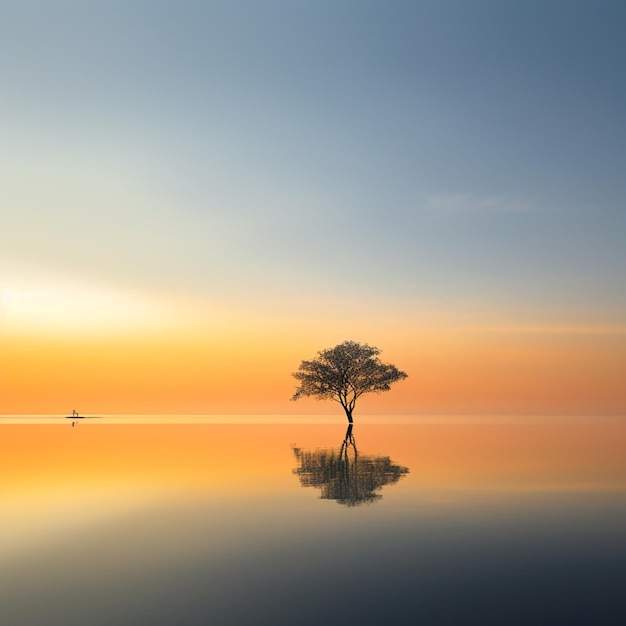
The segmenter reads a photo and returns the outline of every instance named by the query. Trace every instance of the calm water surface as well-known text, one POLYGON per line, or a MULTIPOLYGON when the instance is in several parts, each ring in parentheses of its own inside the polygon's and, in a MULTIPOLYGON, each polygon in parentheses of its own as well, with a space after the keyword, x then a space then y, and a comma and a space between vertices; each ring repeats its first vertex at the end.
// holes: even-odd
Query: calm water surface
POLYGON ((103 416, 78 422, 50 416, 0 417, 0 458, 2 515, 0 519, 0 623, 6 626, 224 624, 626 624, 626 422, 625 418, 362 418, 349 433, 340 418, 233 418, 234 424, 218 418, 103 416))

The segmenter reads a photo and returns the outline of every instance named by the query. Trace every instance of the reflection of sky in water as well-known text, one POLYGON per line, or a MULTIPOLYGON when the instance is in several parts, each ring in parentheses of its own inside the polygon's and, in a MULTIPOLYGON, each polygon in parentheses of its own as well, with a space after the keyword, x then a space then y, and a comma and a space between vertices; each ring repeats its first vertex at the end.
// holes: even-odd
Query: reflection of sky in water
POLYGON ((579 426, 420 426, 355 426, 359 452, 370 457, 381 455, 411 470, 398 481, 379 490, 382 497, 371 506, 347 507, 319 499, 319 490, 301 488, 292 449, 314 450, 336 447, 345 435, 340 425, 196 426, 80 426, 80 430, 54 426, 3 427, 1 447, 2 494, 7 513, 0 524, 0 623, 9 625, 150 624, 424 623, 429 624, 622 624, 626 616, 623 583, 626 578, 626 464, 623 457, 625 427, 619 421, 579 426))

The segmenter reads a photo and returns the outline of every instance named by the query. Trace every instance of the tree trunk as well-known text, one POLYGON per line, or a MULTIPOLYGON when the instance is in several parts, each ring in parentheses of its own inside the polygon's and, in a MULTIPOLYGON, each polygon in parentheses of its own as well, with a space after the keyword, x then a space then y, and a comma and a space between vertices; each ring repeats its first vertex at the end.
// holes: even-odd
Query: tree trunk
POLYGON ((352 410, 348 407, 344 406, 344 408, 349 424, 353 424, 352 410))

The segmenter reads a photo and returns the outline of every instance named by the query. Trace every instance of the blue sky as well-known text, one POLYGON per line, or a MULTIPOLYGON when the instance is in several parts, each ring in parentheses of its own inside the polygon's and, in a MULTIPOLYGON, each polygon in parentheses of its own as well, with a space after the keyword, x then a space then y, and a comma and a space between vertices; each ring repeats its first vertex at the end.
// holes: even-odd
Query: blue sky
POLYGON ((304 297, 363 303, 367 307, 407 307, 460 310, 476 307, 526 320, 591 324, 623 324, 626 311, 625 119, 626 89, 623 74, 625 9, 621 2, 531 1, 247 2, 26 0, 0 3, 0 163, 3 173, 0 188, 0 280, 4 289, 40 282, 69 282, 138 293, 234 301, 252 307, 304 297))

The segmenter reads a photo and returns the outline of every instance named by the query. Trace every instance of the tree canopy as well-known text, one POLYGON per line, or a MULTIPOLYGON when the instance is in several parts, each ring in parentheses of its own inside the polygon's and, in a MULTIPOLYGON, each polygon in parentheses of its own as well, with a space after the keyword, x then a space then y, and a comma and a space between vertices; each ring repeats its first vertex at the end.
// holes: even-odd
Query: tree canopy
POLYGON ((311 360, 301 362, 298 371, 292 374, 300 383, 291 400, 296 400, 305 396, 312 396, 321 399, 330 399, 340 403, 346 414, 349 423, 353 423, 352 415, 358 398, 364 394, 374 392, 378 393, 389 390, 392 383, 406 378, 407 374, 393 365, 382 363, 378 357, 381 352, 378 348, 352 341, 345 341, 332 348, 319 351, 317 357, 311 360))

